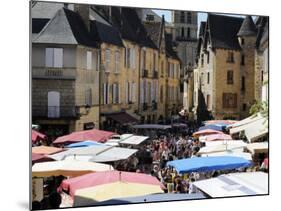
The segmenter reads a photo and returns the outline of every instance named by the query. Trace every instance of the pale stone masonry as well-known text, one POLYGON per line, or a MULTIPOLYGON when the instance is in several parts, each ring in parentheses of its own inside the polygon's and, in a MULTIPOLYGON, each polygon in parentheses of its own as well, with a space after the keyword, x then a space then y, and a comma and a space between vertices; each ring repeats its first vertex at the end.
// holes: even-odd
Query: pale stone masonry
MULTIPOLYGON (((214 119, 242 119, 248 116, 250 107, 255 103, 255 67, 256 35, 256 27, 251 17, 240 18, 211 14, 209 14, 206 24, 202 23, 203 28, 201 32, 198 44, 197 61, 197 66, 194 72, 194 107, 195 117, 198 106, 204 106, 209 112, 214 119), (198 101, 199 91, 203 94, 205 105, 198 105, 198 101)), ((205 118, 196 116, 198 118, 205 118)))

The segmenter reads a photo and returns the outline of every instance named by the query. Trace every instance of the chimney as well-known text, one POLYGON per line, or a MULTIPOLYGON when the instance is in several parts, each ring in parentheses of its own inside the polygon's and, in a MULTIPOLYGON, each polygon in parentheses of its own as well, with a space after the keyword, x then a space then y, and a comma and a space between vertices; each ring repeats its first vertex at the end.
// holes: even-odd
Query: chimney
POLYGON ((77 12, 81 17, 88 30, 89 32, 90 30, 90 26, 89 11, 90 7, 89 9, 89 5, 85 4, 75 4, 74 7, 74 12, 77 12))

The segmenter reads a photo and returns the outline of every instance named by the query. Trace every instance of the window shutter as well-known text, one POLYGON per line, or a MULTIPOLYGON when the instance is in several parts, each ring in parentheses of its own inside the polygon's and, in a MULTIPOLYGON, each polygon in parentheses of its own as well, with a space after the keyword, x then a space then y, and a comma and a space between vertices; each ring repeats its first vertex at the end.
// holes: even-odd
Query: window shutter
POLYGON ((144 83, 142 79, 140 82, 140 103, 143 103, 144 101, 144 89, 143 91, 144 87, 144 83))
POLYGON ((120 84, 117 84, 118 88, 118 103, 121 103, 121 89, 120 84))
POLYGON ((53 67, 53 66, 54 60, 53 62, 54 54, 54 49, 52 48, 46 48, 45 53, 45 66, 48 67, 53 67))
POLYGON ((110 104, 110 84, 107 83, 107 104, 110 104))
POLYGON ((125 82, 125 91, 126 97, 125 100, 127 104, 129 101, 128 88, 128 82, 125 82))
POLYGON ((136 102, 136 84, 134 81, 132 84, 132 102, 136 102))
POLYGON ((130 95, 129 95, 130 97, 129 101, 132 102, 133 100, 132 99, 133 93, 133 89, 132 82, 129 82, 129 88, 130 92, 129 90, 130 95))
POLYGON ((116 84, 112 84, 112 103, 114 104, 115 103, 115 99, 116 93, 115 94, 116 89, 115 88, 116 84))
POLYGON ((54 48, 54 67, 60 68, 63 67, 63 49, 61 48, 54 48))
POLYGON ((92 68, 92 52, 91 51, 87 51, 86 59, 87 67, 86 66, 87 70, 91 70, 92 68))
POLYGON ((124 55, 124 66, 126 69, 127 65, 127 48, 125 48, 124 55))
POLYGON ((107 89, 106 91, 107 87, 107 85, 105 82, 103 85, 103 103, 106 104, 108 103, 106 103, 107 101, 107 89))
POLYGON ((156 80, 156 89, 155 87, 156 91, 155 96, 155 101, 158 102, 158 80, 156 80))

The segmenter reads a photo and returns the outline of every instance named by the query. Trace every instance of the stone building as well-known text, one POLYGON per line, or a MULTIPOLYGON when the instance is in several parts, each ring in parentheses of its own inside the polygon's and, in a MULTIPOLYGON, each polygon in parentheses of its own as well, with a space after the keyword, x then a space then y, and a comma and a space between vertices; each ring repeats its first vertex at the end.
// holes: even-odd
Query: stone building
POLYGON ((191 91, 192 83, 189 84, 187 78, 190 77, 190 73, 195 64, 197 45, 198 34, 197 36, 198 25, 197 22, 198 14, 197 12, 185 11, 172 11, 172 22, 169 27, 170 32, 171 31, 174 43, 176 46, 176 50, 181 61, 182 68, 181 73, 182 77, 181 78, 181 96, 183 99, 183 106, 188 112, 190 109, 190 101, 192 101, 192 96, 190 95, 191 91))
POLYGON ((269 17, 265 17, 261 16, 259 17, 258 17, 256 22, 257 30, 256 52, 255 53, 255 99, 258 101, 267 101, 268 103, 269 97, 268 98, 269 75, 268 77, 269 69, 269 17))
MULTIPOLYGON (((99 48, 98 43, 92 40, 88 22, 84 21, 82 16, 78 15, 81 8, 75 6, 72 11, 60 4, 53 12, 53 16, 44 16, 44 12, 37 11, 35 7, 31 14, 32 18, 32 115, 32 122, 40 125, 45 132, 50 136, 56 136, 75 131, 93 128, 99 128, 99 96, 97 90, 99 90, 99 48)), ((42 7, 44 11, 46 8, 42 7)))
MULTIPOLYGON (((153 53, 152 60, 148 58, 147 61, 150 62, 152 61, 152 79, 144 79, 143 83, 147 84, 151 83, 152 84, 150 93, 152 102, 152 118, 150 118, 150 113, 148 116, 147 122, 157 123, 158 122, 163 122, 164 119, 171 119, 172 116, 177 114, 182 106, 182 99, 180 96, 179 88, 180 80, 180 60, 177 55, 177 53, 173 50, 172 41, 172 35, 165 32, 165 20, 163 15, 162 18, 162 22, 157 22, 145 21, 144 24, 146 30, 150 38, 151 38, 157 49, 158 50, 153 53)), ((148 86, 148 96, 150 89, 148 86)))
MULTIPOLYGON (((202 23, 201 26, 205 28, 200 32, 200 38, 198 43, 197 60, 196 75, 194 75, 194 83, 195 81, 194 92, 195 106, 195 110, 207 111, 214 119, 241 119, 248 116, 250 107, 255 102, 255 55, 256 33, 256 28, 251 16, 241 18, 212 14, 208 14, 208 16, 206 24, 202 23), (200 97, 204 99, 204 103, 198 104, 200 97), (197 106, 201 106, 199 110, 197 106)), ((197 113, 197 118, 200 118, 197 113)), ((205 116, 207 114, 203 112, 205 116)))

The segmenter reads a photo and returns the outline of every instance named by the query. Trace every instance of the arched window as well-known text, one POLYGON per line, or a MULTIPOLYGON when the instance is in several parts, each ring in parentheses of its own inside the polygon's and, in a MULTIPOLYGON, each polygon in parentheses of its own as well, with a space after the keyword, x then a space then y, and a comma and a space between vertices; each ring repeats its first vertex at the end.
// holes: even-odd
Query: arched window
POLYGON ((48 117, 51 118, 59 118, 60 116, 60 93, 56 91, 52 91, 48 92, 48 117))

